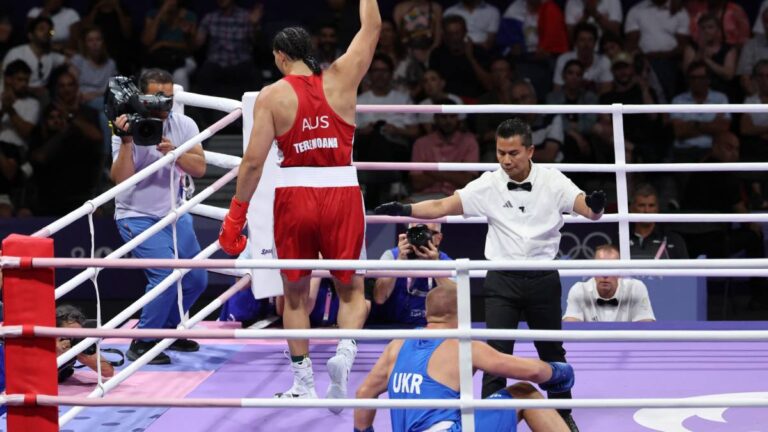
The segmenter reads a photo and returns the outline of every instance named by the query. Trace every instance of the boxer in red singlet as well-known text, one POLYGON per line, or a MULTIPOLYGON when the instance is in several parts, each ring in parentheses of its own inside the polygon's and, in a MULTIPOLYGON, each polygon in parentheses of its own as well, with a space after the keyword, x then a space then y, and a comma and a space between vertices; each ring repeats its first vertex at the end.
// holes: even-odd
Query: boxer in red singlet
MULTIPOLYGON (((237 255, 245 248, 246 238, 241 232, 245 223, 248 204, 258 184, 270 146, 275 139, 281 155, 282 182, 275 190, 274 225, 276 251, 279 259, 315 259, 320 252, 325 259, 360 259, 363 252, 365 220, 361 193, 351 158, 358 87, 370 66, 380 32, 381 18, 376 0, 360 0, 361 27, 346 52, 323 72, 310 55, 311 45, 310 35, 300 27, 288 27, 274 36, 273 51, 276 65, 284 75, 283 79, 262 89, 254 105, 254 122, 248 146, 240 166, 236 192, 219 236, 222 249, 230 255, 237 255)), ((354 274, 354 270, 332 271, 341 302, 338 317, 339 328, 362 328, 367 312, 364 298, 362 277, 354 274)), ((307 329, 310 323, 304 306, 309 290, 310 270, 282 270, 285 297, 284 324, 287 329, 307 329)), ((275 397, 314 398, 316 394, 307 340, 288 340, 294 375, 293 387, 275 397)), ((340 340, 336 353, 327 363, 331 380, 327 398, 346 398, 347 377, 357 351, 354 340, 340 340)))

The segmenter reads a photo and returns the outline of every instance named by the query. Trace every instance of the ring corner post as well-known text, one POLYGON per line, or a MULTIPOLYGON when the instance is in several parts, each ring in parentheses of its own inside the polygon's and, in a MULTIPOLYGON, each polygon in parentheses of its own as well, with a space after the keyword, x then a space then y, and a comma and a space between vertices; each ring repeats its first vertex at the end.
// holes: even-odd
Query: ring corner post
MULTIPOLYGON (((5 319, 5 325, 43 326, 55 327, 54 270, 50 268, 12 268, 4 271, 3 278, 3 295, 5 319)), ((21 337, 6 339, 6 352, 7 394, 38 395, 57 395, 58 389, 55 338, 35 338, 21 337)), ((9 406, 6 429, 10 432, 22 431, 51 432, 58 432, 58 408, 54 406, 9 406)), ((23 257, 53 257, 54 252, 53 238, 37 238, 13 234, 2 240, 3 255, 23 257)))
MULTIPOLYGON (((472 348, 472 339, 468 336, 459 339, 460 398, 462 405, 461 412, 462 430, 466 432, 475 432, 475 412, 472 406, 466 407, 467 402, 471 403, 474 399, 472 348)), ((460 331, 469 333, 472 327, 471 312, 471 299, 469 259, 456 259, 457 279, 457 295, 458 327, 460 331)))

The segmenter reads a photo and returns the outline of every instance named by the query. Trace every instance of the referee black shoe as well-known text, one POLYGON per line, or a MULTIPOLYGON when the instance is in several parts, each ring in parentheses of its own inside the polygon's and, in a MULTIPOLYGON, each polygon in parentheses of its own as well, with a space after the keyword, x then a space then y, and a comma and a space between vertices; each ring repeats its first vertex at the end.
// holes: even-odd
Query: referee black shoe
POLYGON ((176 339, 168 348, 169 350, 183 352, 195 352, 199 351, 200 346, 197 342, 189 339, 176 339))
POLYGON ((576 425, 575 421, 570 413, 561 416, 571 432, 579 432, 578 426, 576 425))
MULTIPOLYGON (((134 361, 142 356, 156 345, 157 341, 148 341, 134 340, 131 344, 129 349, 126 353, 126 356, 129 360, 134 361)), ((147 364, 154 365, 163 365, 170 364, 171 360, 169 356, 163 352, 161 352, 147 364)))

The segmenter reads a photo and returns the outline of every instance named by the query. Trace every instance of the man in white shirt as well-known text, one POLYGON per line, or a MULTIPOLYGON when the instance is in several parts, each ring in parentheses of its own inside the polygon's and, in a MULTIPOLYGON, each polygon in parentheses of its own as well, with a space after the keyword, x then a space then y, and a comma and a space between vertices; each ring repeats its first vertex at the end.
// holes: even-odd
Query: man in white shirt
POLYGON ((634 52, 638 49, 644 53, 651 63, 654 70, 658 76, 667 95, 676 94, 675 89, 678 83, 680 64, 683 51, 688 43, 690 31, 690 19, 685 8, 677 8, 672 0, 644 0, 630 9, 625 24, 625 29, 627 42, 626 46, 629 52, 634 52))
MULTIPOLYGON (((395 202, 384 204, 375 209, 375 213, 396 216, 408 216, 424 219, 435 219, 449 215, 486 216, 489 228, 486 240, 485 257, 492 261, 529 259, 534 260, 553 260, 559 251, 560 229, 564 224, 563 213, 576 213, 592 220, 601 219, 607 196, 601 191, 593 192, 588 196, 559 171, 532 163, 534 151, 533 139, 530 126, 516 117, 501 123, 496 132, 496 148, 500 169, 486 173, 449 197, 438 200, 430 200, 411 205, 405 205, 395 202)), ((524 312, 530 329, 562 329, 560 300, 562 291, 558 271, 488 271, 485 283, 485 311, 487 328, 516 329, 524 312)), ((545 361, 565 361, 565 351, 561 342, 535 342, 540 358, 545 361)), ((486 374, 483 379, 483 396, 487 396, 507 386, 505 379, 486 374)), ((515 341, 490 341, 491 345, 503 352, 512 354, 515 341)), ((562 410, 561 414, 572 430, 578 430, 568 410, 562 410)), ((570 398, 570 393, 549 394, 549 397, 570 398)))
POLYGON ((622 6, 620 0, 567 0, 565 7, 565 20, 570 34, 573 35, 575 26, 581 23, 589 23, 597 27, 601 35, 607 32, 617 35, 621 34, 621 24, 623 17, 622 6))
POLYGON ((579 23, 574 30, 574 50, 560 55, 557 60, 553 80, 555 86, 555 90, 561 89, 564 83, 563 76, 563 71, 565 64, 574 59, 578 59, 584 67, 583 80, 586 88, 597 94, 601 94, 610 90, 613 79, 613 75, 611 71, 611 62, 606 56, 596 53, 595 49, 597 42, 598 34, 597 29, 594 25, 587 23, 579 23))
POLYGON ((443 16, 457 15, 463 17, 466 23, 469 37, 474 44, 489 50, 493 48, 500 23, 500 11, 494 6, 489 4, 482 0, 463 0, 445 10, 443 16))
MULTIPOLYGON (((638 279, 600 276, 596 276, 585 282, 578 282, 571 287, 569 292, 566 311, 563 317, 563 321, 612 322, 649 322, 655 320, 647 289, 644 283, 638 279)), ((620 256, 618 249, 613 245, 608 244, 596 247, 594 260, 618 260, 620 256)))
MULTIPOLYGON (((711 150, 714 137, 730 130, 731 120, 730 113, 678 113, 670 114, 675 139, 673 151, 674 162, 698 162, 711 150)), ((709 84, 709 75, 706 64, 702 62, 694 61, 688 67, 686 73, 687 80, 689 84, 689 91, 678 95, 672 100, 672 104, 727 104, 728 100, 725 94, 712 90, 709 84)))
POLYGON ((56 51, 64 51, 69 43, 72 32, 72 26, 80 21, 80 16, 74 9, 63 6, 63 0, 45 0, 43 7, 34 7, 28 11, 27 18, 31 20, 40 16, 49 17, 53 23, 53 32, 52 43, 56 51))
MULTIPOLYGON (((754 95, 757 91, 756 84, 752 78, 753 68, 760 60, 768 58, 768 39, 763 31, 758 32, 755 28, 755 34, 744 46, 740 53, 736 72, 746 95, 754 95)), ((755 24, 759 23, 764 26, 768 21, 768 9, 764 9, 768 4, 767 0, 763 5, 755 24)))
POLYGON ((29 22, 27 35, 30 43, 17 46, 8 51, 3 61, 3 71, 7 65, 15 60, 23 60, 32 71, 29 82, 29 88, 33 95, 39 99, 47 97, 46 85, 53 69, 65 63, 67 59, 62 55, 51 51, 51 37, 53 25, 49 17, 38 17, 29 22))

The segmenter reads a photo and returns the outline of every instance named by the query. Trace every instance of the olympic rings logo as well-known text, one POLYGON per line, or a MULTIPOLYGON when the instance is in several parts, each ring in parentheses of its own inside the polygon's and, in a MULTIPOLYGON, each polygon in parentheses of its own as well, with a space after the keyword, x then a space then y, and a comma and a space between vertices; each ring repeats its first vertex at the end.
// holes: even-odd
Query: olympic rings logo
MULTIPOLYGON (((77 246, 77 247, 72 248, 70 255, 73 258, 90 258, 90 248, 87 252, 84 247, 77 246)), ((95 248, 94 255, 95 258, 104 258, 113 252, 112 248, 106 246, 95 248)))
POLYGON ((592 259, 595 254, 595 249, 599 246, 612 243, 612 239, 608 234, 599 231, 593 232, 585 236, 583 240, 573 233, 568 231, 562 233, 559 253, 561 257, 566 257, 570 259, 592 259))

